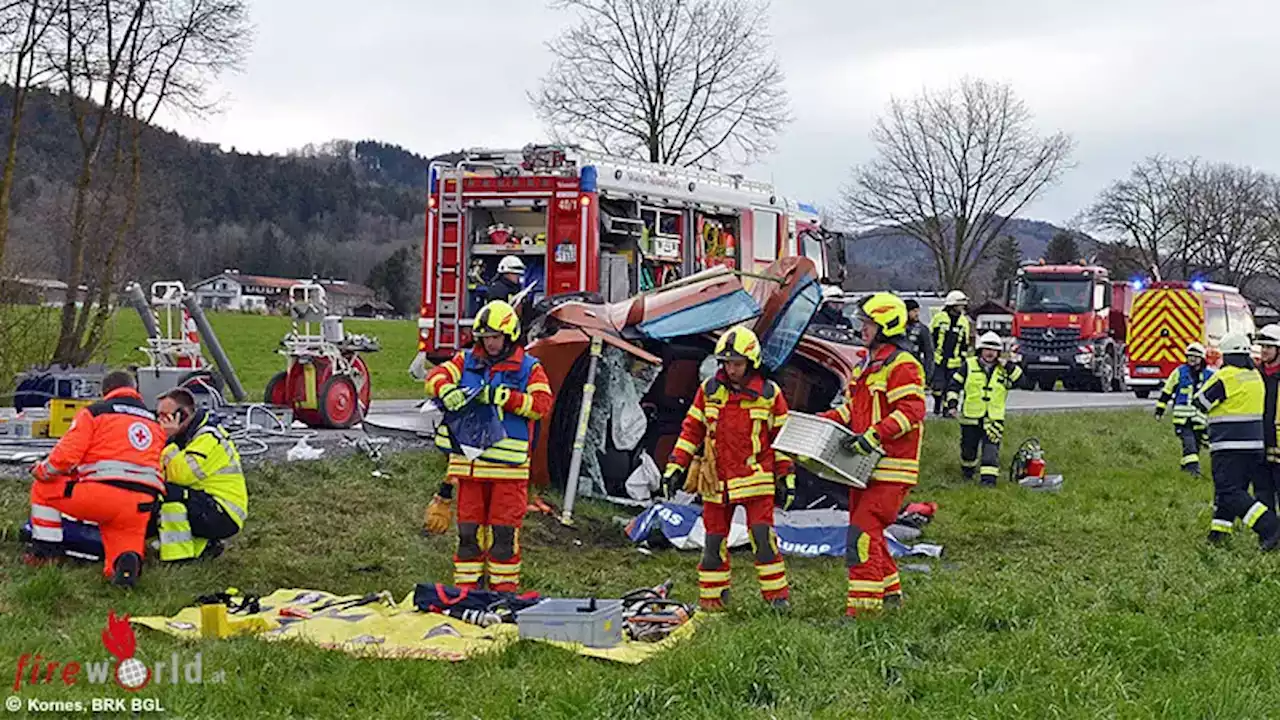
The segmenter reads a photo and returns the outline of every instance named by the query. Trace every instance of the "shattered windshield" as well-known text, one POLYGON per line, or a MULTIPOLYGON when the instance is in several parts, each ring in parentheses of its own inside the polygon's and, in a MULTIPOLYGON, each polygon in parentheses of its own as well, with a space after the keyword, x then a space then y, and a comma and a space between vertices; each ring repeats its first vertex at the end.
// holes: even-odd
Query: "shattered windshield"
POLYGON ((656 340, 670 340, 674 338, 699 334, 734 325, 758 316, 762 311, 754 299, 744 290, 738 290, 709 301, 694 304, 677 311, 640 324, 638 328, 641 333, 656 340))
POLYGON ((1086 278, 1056 279, 1032 279, 1025 276, 1019 284, 1016 311, 1021 312, 1044 312, 1085 313, 1092 309, 1091 281, 1086 278))
POLYGON ((794 288, 785 308, 768 332, 763 341, 762 363, 771 370, 775 370, 785 363, 800 340, 821 302, 821 290, 817 281, 810 277, 794 288))

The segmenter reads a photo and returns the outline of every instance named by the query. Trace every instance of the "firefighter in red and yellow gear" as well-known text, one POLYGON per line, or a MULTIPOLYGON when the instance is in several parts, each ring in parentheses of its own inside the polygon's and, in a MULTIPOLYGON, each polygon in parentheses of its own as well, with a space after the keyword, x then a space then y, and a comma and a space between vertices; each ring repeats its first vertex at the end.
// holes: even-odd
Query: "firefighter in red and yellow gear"
POLYGON ((894 521, 909 492, 917 482, 926 404, 922 365, 903 345, 908 314, 902 299, 882 291, 859 299, 855 319, 868 350, 867 357, 851 378, 842 407, 820 414, 843 424, 857 434, 845 444, 848 451, 869 455, 877 449, 885 454, 872 473, 865 489, 850 488, 850 520, 846 556, 849 580, 846 613, 849 617, 903 603, 898 570, 884 539, 884 529, 894 521))
POLYGON ((485 449, 474 459, 468 459, 444 422, 437 427, 436 445, 450 455, 446 479, 432 503, 438 514, 441 507, 447 515, 453 484, 457 484, 458 544, 454 559, 454 585, 464 588, 478 588, 487 572, 489 589, 509 593, 518 589, 521 565, 519 533, 528 503, 527 489, 530 470, 530 451, 536 424, 551 408, 552 398, 548 379, 541 364, 515 343, 520 331, 518 316, 508 302, 491 301, 477 314, 473 327, 474 345, 433 369, 425 379, 426 395, 440 400, 448 414, 463 412, 495 412, 507 436, 485 449))
POLYGON ((727 542, 731 520, 737 505, 745 508, 757 575, 764 599, 778 610, 789 606, 789 587, 773 524, 775 495, 781 494, 785 510, 795 499, 795 478, 792 460, 774 452, 771 444, 787 418, 788 406, 778 385, 760 374, 761 348, 755 333, 744 327, 734 327, 721 336, 714 352, 721 365, 715 375, 702 383, 684 420, 679 439, 670 456, 663 480, 666 497, 682 486, 695 456, 702 450, 695 486, 702 494, 704 524, 706 535, 704 554, 698 567, 700 607, 712 610, 722 609, 728 600, 730 569, 727 542))
POLYGON ((161 457, 166 437, 154 414, 145 407, 131 374, 116 370, 106 375, 102 384, 104 399, 78 411, 69 429, 46 458, 32 467, 31 512, 32 539, 25 558, 29 564, 41 564, 61 557, 62 514, 98 524, 103 544, 104 574, 119 586, 133 587, 141 569, 146 531, 151 514, 158 506, 157 497, 165 490, 161 473, 161 457))

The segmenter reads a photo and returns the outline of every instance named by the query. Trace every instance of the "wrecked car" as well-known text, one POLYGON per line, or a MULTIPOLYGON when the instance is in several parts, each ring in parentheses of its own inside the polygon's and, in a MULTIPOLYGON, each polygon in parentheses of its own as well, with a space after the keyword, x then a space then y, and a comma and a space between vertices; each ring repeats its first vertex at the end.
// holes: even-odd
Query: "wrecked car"
MULTIPOLYGON (((622 302, 603 304, 567 296, 533 321, 528 329, 527 350, 545 366, 555 398, 553 408, 540 425, 531 460, 534 484, 565 488, 591 360, 592 339, 599 339, 601 347, 578 484, 579 495, 645 501, 679 435, 681 424, 700 382, 714 372, 713 346, 720 333, 737 324, 750 324, 762 342, 762 368, 780 385, 791 409, 810 413, 825 410, 838 402, 850 375, 865 353, 851 331, 809 324, 823 301, 815 263, 803 257, 780 258, 761 275, 738 273, 723 267, 712 268, 622 302)), ((847 507, 847 490, 798 469, 796 508, 847 507)))

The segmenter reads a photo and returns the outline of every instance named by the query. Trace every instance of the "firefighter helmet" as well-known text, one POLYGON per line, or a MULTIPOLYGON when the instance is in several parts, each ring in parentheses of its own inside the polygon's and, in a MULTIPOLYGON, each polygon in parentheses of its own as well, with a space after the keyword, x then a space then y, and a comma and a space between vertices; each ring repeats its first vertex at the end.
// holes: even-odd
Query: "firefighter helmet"
POLYGON ((825 285, 822 289, 822 297, 824 301, 840 299, 844 294, 840 288, 832 285, 825 285))
POLYGON ((1003 349, 1003 341, 997 333, 989 331, 978 338, 976 346, 977 350, 988 349, 999 351, 1003 349))
POLYGON ((724 333, 717 342, 715 349, 715 359, 722 361, 734 359, 740 359, 748 361, 752 367, 759 368, 761 359, 761 350, 759 341, 754 331, 742 326, 736 326, 724 333))
POLYGON ((946 295, 944 301, 944 307, 964 306, 968 304, 969 299, 963 291, 959 290, 953 290, 946 295))
POLYGON ((1202 359, 1204 359, 1206 355, 1206 349, 1200 342, 1191 342, 1186 348, 1186 354, 1188 358, 1195 357, 1202 359))
POLYGON ((1249 338, 1246 334, 1238 332, 1231 332, 1224 336, 1220 343, 1219 349, 1223 355, 1239 354, 1250 354, 1252 349, 1252 344, 1249 338))
POLYGON ((1255 342, 1262 346, 1280 347, 1280 324, 1273 324, 1267 325, 1260 329, 1255 338, 1255 342))
POLYGON ((907 321, 907 312, 904 302, 894 294, 887 292, 879 292, 861 298, 858 302, 855 321, 861 323, 868 320, 879 326, 881 333, 886 337, 902 336, 905 332, 907 321))
POLYGON ((499 300, 495 300, 486 304, 477 315, 473 327, 473 335, 478 338, 489 336, 505 336, 513 342, 518 338, 520 329, 518 315, 512 306, 506 302, 499 300))
POLYGON ((525 266, 519 257, 512 255, 508 255, 502 259, 499 263, 497 270, 500 274, 523 274, 525 270, 525 266))

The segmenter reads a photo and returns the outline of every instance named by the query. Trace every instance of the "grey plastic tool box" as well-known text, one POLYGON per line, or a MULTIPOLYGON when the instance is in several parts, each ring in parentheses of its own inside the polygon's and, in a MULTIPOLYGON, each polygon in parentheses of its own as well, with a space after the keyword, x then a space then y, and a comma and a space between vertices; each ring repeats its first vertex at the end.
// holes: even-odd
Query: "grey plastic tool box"
POLYGON ((516 619, 520 637, 579 643, 587 647, 600 648, 614 647, 622 642, 622 601, 616 600, 567 599, 546 599, 536 605, 519 612, 516 619))

